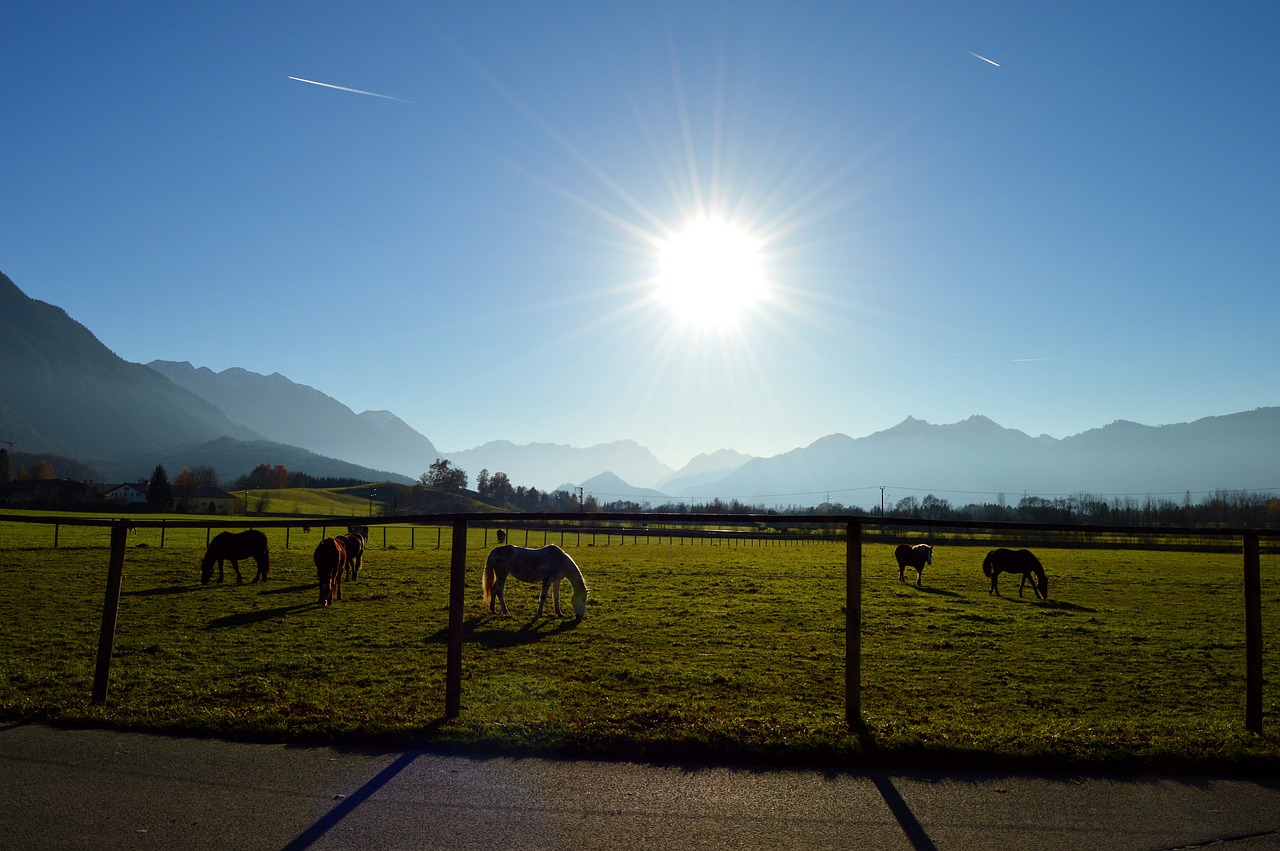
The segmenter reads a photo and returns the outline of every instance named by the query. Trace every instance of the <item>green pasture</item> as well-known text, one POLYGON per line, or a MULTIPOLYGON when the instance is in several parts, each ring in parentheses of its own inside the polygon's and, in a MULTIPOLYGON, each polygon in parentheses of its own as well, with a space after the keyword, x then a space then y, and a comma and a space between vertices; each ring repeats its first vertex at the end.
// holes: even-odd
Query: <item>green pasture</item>
MULTIPOLYGON (((369 514, 370 502, 367 496, 367 488, 362 489, 365 495, 351 489, 283 488, 234 491, 233 495, 237 497, 238 511, 256 514, 356 516, 369 514)), ((380 511, 382 507, 380 503, 375 506, 380 511)))
POLYGON ((473 528, 469 539, 461 717, 443 721, 450 529, 375 526, 362 575, 333 608, 319 608, 311 552, 324 529, 268 529, 274 566, 268 583, 198 584, 206 530, 148 529, 130 533, 107 704, 90 704, 108 561, 109 529, 61 527, 55 549, 51 527, 0 522, 4 580, 0 596, 0 718, 270 740, 392 744, 639 758, 775 760, 810 764, 1139 769, 1274 769, 1280 765, 1280 585, 1275 554, 1262 556, 1265 678, 1263 736, 1244 731, 1244 612, 1240 554, 1044 549, 1039 553, 1051 580, 1051 600, 1018 595, 1016 581, 1002 578, 1002 596, 990 596, 980 566, 986 546, 940 546, 920 588, 899 581, 890 545, 864 546, 862 730, 845 728, 845 549, 843 543, 707 542, 550 534, 579 564, 592 591, 586 619, 535 618, 537 586, 508 582, 509 616, 491 615, 480 599, 480 577, 493 533, 473 528))

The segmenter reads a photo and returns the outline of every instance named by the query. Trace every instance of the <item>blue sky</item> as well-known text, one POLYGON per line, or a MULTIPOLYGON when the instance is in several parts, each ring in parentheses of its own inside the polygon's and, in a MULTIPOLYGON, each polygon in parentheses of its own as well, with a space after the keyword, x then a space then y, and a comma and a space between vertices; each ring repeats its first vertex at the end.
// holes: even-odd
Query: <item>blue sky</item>
POLYGON ((912 416, 942 424, 980 413, 1007 427, 1062 438, 1121 418, 1154 425, 1276 405, 1280 164, 1280 6, 1273 3, 693 2, 291 3, 13 3, 0 12, 0 269, 30 296, 62 307, 124 359, 281 373, 360 410, 391 409, 447 452, 498 439, 587 445, 633 438, 674 468, 719 447, 772 456, 836 432, 862 437, 912 416), (663 245, 709 217, 753 244, 762 288, 755 301, 705 316, 681 312, 662 293, 663 245))

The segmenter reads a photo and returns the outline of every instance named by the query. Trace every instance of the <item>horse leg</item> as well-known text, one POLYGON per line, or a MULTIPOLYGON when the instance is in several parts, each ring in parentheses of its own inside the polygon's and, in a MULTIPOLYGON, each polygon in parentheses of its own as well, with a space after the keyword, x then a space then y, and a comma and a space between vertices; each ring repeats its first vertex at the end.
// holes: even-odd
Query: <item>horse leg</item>
POLYGON ((217 562, 218 568, 218 582, 221 583, 224 581, 224 564, 223 559, 219 558, 217 562))
POLYGON ((558 578, 553 580, 550 580, 552 583, 553 598, 555 614, 559 617, 563 617, 560 605, 560 590, 561 582, 558 578))
POLYGON ((991 577, 991 585, 989 590, 989 594, 993 594, 999 595, 997 584, 998 580, 998 572, 994 572, 991 577))
POLYGON ((900 563, 899 567, 900 569, 900 573, 899 575, 900 581, 905 581, 905 563, 900 563))
POLYGON ((1023 590, 1029 578, 1029 574, 1023 572, 1019 587, 1019 596, 1022 597, 1023 595, 1023 590))
POLYGON ((243 584, 243 579, 242 575, 238 566, 238 559, 231 559, 231 563, 237 577, 237 584, 243 584))
POLYGON ((917 567, 917 579, 916 586, 921 588, 922 580, 923 566, 919 566, 921 567, 917 567))
MULTIPOLYGON (((542 586, 539 599, 539 604, 536 617, 541 617, 543 612, 544 606, 552 580, 548 578, 542 580, 542 586)), ((557 605, 557 615, 558 613, 558 602, 557 605)))
POLYGON ((493 612, 495 600, 500 607, 502 615, 508 614, 508 610, 505 604, 504 590, 505 588, 506 575, 499 575, 494 584, 493 589, 493 596, 490 602, 491 613, 493 612))

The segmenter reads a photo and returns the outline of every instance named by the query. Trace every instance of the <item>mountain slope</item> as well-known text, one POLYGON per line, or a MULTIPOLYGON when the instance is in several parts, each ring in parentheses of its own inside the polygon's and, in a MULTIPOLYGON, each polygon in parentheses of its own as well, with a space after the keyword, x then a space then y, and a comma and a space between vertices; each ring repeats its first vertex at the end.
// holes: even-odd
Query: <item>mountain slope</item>
POLYGON ((537 487, 541 490, 555 489, 565 482, 580 483, 603 472, 609 472, 629 482, 647 484, 659 481, 671 475, 671 469, 657 460, 649 450, 629 439, 585 448, 577 448, 561 444, 541 443, 517 445, 508 441, 494 441, 469 450, 447 453, 447 457, 454 466, 465 470, 472 479, 484 468, 491 473, 504 472, 513 484, 537 487))
POLYGON ((221 409, 229 418, 276 442, 305 448, 320 455, 345 459, 357 464, 413 477, 427 470, 440 455, 429 439, 417 432, 388 411, 367 411, 358 415, 342 403, 309 386, 298 384, 278 373, 266 376, 235 367, 216 373, 205 367, 196 368, 191 363, 155 360, 147 366, 221 409))
POLYGON ((261 439, 257 433, 228 419, 218 408, 143 366, 124 361, 102 344, 94 335, 59 308, 27 297, 8 277, 0 273, 0 363, 6 377, 0 384, 0 425, 25 451, 52 452, 89 461, 111 454, 152 450, 178 443, 200 443, 225 435, 248 440, 261 439))
POLYGON ((753 459, 726 477, 671 495, 706 499, 717 497, 771 505, 815 505, 826 499, 849 505, 878 505, 881 485, 888 489, 891 503, 905 496, 923 497, 927 492, 959 502, 994 501, 1000 493, 1015 503, 1021 494, 1112 494, 1205 492, 1220 489, 1264 488, 1280 486, 1280 408, 1261 408, 1253 411, 1207 418, 1190 423, 1153 427, 1121 422, 1060 440, 1044 436, 1034 438, 978 416, 951 425, 934 425, 909 417, 893 428, 856 439, 840 434, 824 437, 809 446, 769 458, 753 459))
POLYGON ((394 473, 368 468, 345 461, 322 456, 304 449, 264 440, 240 441, 226 436, 199 445, 175 446, 157 450, 124 455, 96 462, 108 480, 132 480, 150 473, 157 463, 163 463, 171 476, 184 467, 207 466, 216 470, 225 485, 263 464, 271 466, 281 465, 292 472, 302 472, 317 478, 344 478, 367 482, 391 481, 411 485, 412 480, 394 473))

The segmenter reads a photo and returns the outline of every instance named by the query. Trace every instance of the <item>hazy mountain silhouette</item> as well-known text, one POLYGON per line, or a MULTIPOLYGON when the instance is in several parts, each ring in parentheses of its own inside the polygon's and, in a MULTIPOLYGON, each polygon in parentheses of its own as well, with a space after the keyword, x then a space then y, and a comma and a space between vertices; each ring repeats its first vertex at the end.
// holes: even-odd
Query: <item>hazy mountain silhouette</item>
POLYGON ((313 388, 292 381, 278 373, 266 376, 236 367, 217 372, 185 362, 155 360, 146 365, 221 409, 228 417, 272 441, 305 448, 323 456, 341 458, 358 465, 392 471, 414 479, 441 456, 430 440, 387 411, 367 411, 358 415, 342 403, 313 388))
POLYGON ((224 480, 234 478, 264 462, 310 473, 384 481, 388 474, 315 455, 293 447, 268 442, 255 430, 234 422, 217 406, 145 366, 124 361, 60 308, 29 298, 6 276, 0 273, 0 366, 6 379, 0 383, 0 429, 27 453, 53 453, 87 463, 109 480, 130 480, 148 476, 157 463, 164 463, 173 476, 185 465, 213 466, 224 480))
POLYGON ((455 466, 467 471, 473 480, 480 470, 506 473, 512 484, 531 486, 544 490, 554 490, 562 482, 582 482, 603 472, 609 472, 631 482, 652 483, 671 477, 673 470, 659 461, 651 452, 634 441, 624 440, 584 448, 548 443, 517 445, 508 441, 495 441, 467 450, 447 453, 445 457, 455 466))
POLYGON ((694 458, 680 470, 653 485, 669 493, 681 493, 688 492, 703 484, 717 481, 724 478, 750 460, 753 457, 727 448, 708 454, 700 454, 694 458))
POLYGON ((1029 436, 976 415, 955 424, 935 425, 910 417, 893 427, 858 439, 837 433, 771 458, 752 458, 727 449, 699 456, 677 472, 658 461, 648 449, 629 439, 580 449, 561 444, 497 441, 446 455, 389 411, 366 411, 358 416, 337 400, 277 374, 263 376, 237 368, 218 373, 186 363, 154 361, 150 367, 123 361, 59 308, 29 298, 0 273, 0 365, 7 379, 0 383, 0 438, 12 434, 21 452, 54 453, 93 465, 111 479, 145 477, 158 461, 174 472, 190 465, 211 466, 229 480, 264 462, 317 476, 407 481, 444 456, 474 479, 481 469, 505 473, 513 484, 552 490, 565 481, 589 488, 603 502, 625 499, 659 502, 668 497, 737 500, 749 504, 805 506, 828 501, 863 507, 878 505, 882 485, 891 501, 931 493, 956 503, 996 501, 1001 493, 1012 504, 1024 494, 1176 494, 1252 488, 1280 488, 1280 408, 1264 408, 1173 425, 1147 426, 1121 421, 1062 439, 1029 436))
POLYGON ((841 434, 829 435, 804 448, 769 458, 755 458, 724 478, 670 495, 706 499, 718 497, 768 505, 815 505, 825 501, 868 507, 879 504, 881 486, 887 486, 892 500, 931 493, 955 503, 995 502, 1001 493, 1013 504, 1024 494, 1172 494, 1280 486, 1280 408, 1262 408, 1253 411, 1202 419, 1191 423, 1151 427, 1121 421, 1068 438, 1032 437, 977 415, 951 425, 934 425, 909 417, 895 427, 858 439, 841 434))
MULTIPOLYGON (((606 472, 592 477, 579 483, 584 491, 584 496, 594 496, 599 504, 607 504, 620 501, 634 501, 640 503, 660 503, 666 498, 665 494, 657 490, 633 486, 629 484, 615 474, 606 472)), ((572 485, 564 485, 560 489, 572 491, 572 485)))
POLYGON ((171 477, 186 466, 207 466, 215 469, 226 486, 241 475, 248 473, 261 464, 280 465, 293 472, 302 472, 314 477, 352 479, 367 482, 395 481, 404 484, 412 484, 412 479, 391 472, 372 469, 341 460, 322 456, 301 448, 265 440, 241 441, 225 437, 197 445, 172 447, 164 450, 126 455, 96 462, 108 480, 130 480, 140 474, 148 475, 157 463, 163 463, 171 477))
POLYGON ((0 427, 28 452, 49 452, 90 461, 114 452, 152 450, 181 443, 194 444, 227 435, 241 439, 261 439, 261 435, 228 419, 220 409, 143 366, 124 361, 109 350, 94 335, 59 308, 27 297, 8 277, 0 273, 0 358, 5 378, 0 384, 0 427))

